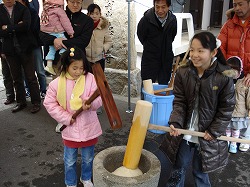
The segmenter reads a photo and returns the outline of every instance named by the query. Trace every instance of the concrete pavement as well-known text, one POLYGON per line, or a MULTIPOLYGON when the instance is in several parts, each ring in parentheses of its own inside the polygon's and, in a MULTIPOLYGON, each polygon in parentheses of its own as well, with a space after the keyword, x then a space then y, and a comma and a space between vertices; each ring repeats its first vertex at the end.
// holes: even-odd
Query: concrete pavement
MULTIPOLYGON (((11 109, 15 104, 7 106, 3 104, 5 97, 5 92, 0 73, 0 122, 1 126, 0 137, 0 187, 64 187, 63 150, 61 136, 54 131, 56 123, 47 113, 44 107, 36 114, 32 114, 28 111, 32 105, 28 99, 28 107, 18 113, 12 114, 11 109)), ((213 187, 246 187, 250 186, 250 151, 230 155, 230 160, 228 166, 221 171, 210 174, 210 177, 213 187)), ((100 121, 103 129, 103 134, 100 138, 95 150, 95 153, 112 146, 126 145, 133 113, 127 113, 128 106, 127 99, 120 96, 114 95, 115 100, 121 117, 123 122, 123 128, 113 131, 110 127, 107 116, 105 112, 99 116, 100 121)), ((159 143, 164 135, 159 135, 148 132, 144 146, 144 148, 154 153, 160 160, 162 164, 162 170, 159 183, 159 187, 164 187, 167 179, 171 170, 171 165, 158 148, 159 143)), ((190 170, 187 174, 186 187, 190 187, 194 186, 190 170)), ((134 110, 136 102, 139 98, 131 98, 131 109, 134 110)))

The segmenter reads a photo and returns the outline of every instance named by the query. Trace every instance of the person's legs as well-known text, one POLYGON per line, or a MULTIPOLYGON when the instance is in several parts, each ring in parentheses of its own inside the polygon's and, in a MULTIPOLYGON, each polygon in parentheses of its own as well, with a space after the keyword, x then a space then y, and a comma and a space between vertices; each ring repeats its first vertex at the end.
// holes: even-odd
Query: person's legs
POLYGON ((186 170, 187 170, 190 165, 190 164, 193 154, 194 144, 189 142, 189 144, 186 140, 182 140, 182 141, 180 144, 179 149, 177 155, 176 162, 173 168, 173 170, 169 179, 166 186, 169 187, 184 187, 185 177, 186 170))
MULTIPOLYGON (((231 127, 228 126, 226 130, 226 135, 227 137, 231 137, 232 133, 231 131, 232 131, 231 127)), ((230 145, 230 141, 228 141, 228 147, 230 145)))
POLYGON ((22 72, 21 68, 22 68, 20 59, 19 55, 14 55, 16 56, 7 56, 7 62, 9 66, 13 81, 13 84, 15 88, 16 94, 16 100, 18 104, 22 105, 26 104, 25 91, 23 78, 22 80, 22 72))
POLYGON ((29 98, 30 96, 30 91, 28 85, 27 79, 25 78, 25 74, 23 68, 22 69, 22 79, 24 80, 24 84, 26 96, 26 98, 29 98))
POLYGON ((47 64, 45 68, 44 69, 45 71, 53 75, 56 75, 56 72, 54 71, 53 64, 53 60, 55 59, 55 55, 56 51, 54 47, 55 46, 49 46, 49 50, 47 56, 44 58, 47 60, 47 64))
POLYGON ((5 102, 3 103, 6 104, 11 104, 15 99, 15 93, 14 89, 13 80, 11 75, 9 66, 6 59, 7 58, 1 57, 2 73, 3 77, 3 81, 6 91, 6 96, 7 98, 5 102))
MULTIPOLYGON (((248 126, 246 130, 243 134, 242 139, 248 139, 249 141, 250 137, 250 126, 248 123, 248 126)), ((239 147, 239 150, 244 152, 248 151, 250 146, 248 145, 250 144, 245 144, 241 143, 239 147)))
MULTIPOLYGON (((236 142, 232 142, 230 143, 229 152, 232 153, 237 153, 237 143, 236 142)), ((232 129, 232 137, 235 138, 239 138, 240 132, 240 130, 234 129, 232 129)))
POLYGON ((42 93, 46 93, 46 79, 43 63, 42 51, 41 47, 37 47, 39 48, 34 49, 34 62, 35 68, 39 83, 40 87, 40 92, 42 93))
MULTIPOLYGON (((55 57, 56 50, 55 50, 54 46, 50 45, 52 46, 49 46, 49 50, 47 56, 44 58, 48 61, 49 60, 53 61, 55 57)), ((49 66, 49 64, 46 65, 49 66)))
POLYGON ((172 72, 173 66, 172 67, 173 62, 173 58, 171 61, 164 63, 162 63, 157 74, 158 83, 164 85, 168 85, 171 77, 172 76, 172 72))
POLYGON ((94 144, 93 146, 85 147, 81 148, 81 158, 82 156, 81 165, 81 179, 82 181, 86 181, 91 180, 92 174, 93 163, 94 155, 94 144))
POLYGON ((31 102, 33 104, 33 108, 31 109, 31 113, 35 113, 39 111, 40 109, 40 105, 41 101, 39 87, 36 75, 35 76, 35 72, 33 60, 33 53, 29 53, 31 54, 24 54, 20 55, 21 57, 20 61, 22 62, 22 66, 24 70, 26 81, 27 79, 28 86, 30 90, 31 102))
POLYGON ((77 175, 76 170, 77 172, 76 165, 77 161, 78 149, 76 148, 70 148, 66 146, 64 146, 64 158, 65 176, 65 184, 68 186, 77 186, 77 175))
POLYGON ((197 144, 194 151, 193 160, 193 174, 195 182, 196 187, 211 187, 211 186, 208 174, 203 172, 202 171, 202 166, 201 155, 197 144))
POLYGON ((43 58, 44 56, 43 61, 44 67, 48 66, 47 65, 47 62, 45 58, 47 55, 49 50, 49 46, 47 45, 45 45, 41 48, 43 48, 42 52, 43 50, 43 58))

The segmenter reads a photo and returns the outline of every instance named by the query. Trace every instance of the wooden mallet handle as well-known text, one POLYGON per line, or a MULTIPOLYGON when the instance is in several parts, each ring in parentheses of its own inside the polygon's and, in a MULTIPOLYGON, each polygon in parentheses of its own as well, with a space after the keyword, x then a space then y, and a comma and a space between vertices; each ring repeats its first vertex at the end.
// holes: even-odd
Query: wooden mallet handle
MULTIPOLYGON (((248 144, 250 144, 250 140, 244 139, 235 138, 231 137, 223 136, 221 136, 217 138, 218 140, 229 141, 241 143, 248 144)), ((187 135, 197 136, 200 137, 204 137, 205 133, 201 132, 188 130, 182 129, 178 129, 176 127, 176 131, 177 130, 182 134, 187 135)), ((159 130, 169 132, 173 131, 172 130, 170 127, 154 125, 153 124, 149 124, 148 129, 155 130, 159 130)))
MULTIPOLYGON (((180 58, 180 56, 178 56, 175 63, 175 66, 174 66, 172 74, 171 79, 168 85, 169 88, 172 88, 173 86, 175 74, 177 70, 179 64, 180 58)), ((170 91, 166 91, 166 96, 170 94, 170 91)))

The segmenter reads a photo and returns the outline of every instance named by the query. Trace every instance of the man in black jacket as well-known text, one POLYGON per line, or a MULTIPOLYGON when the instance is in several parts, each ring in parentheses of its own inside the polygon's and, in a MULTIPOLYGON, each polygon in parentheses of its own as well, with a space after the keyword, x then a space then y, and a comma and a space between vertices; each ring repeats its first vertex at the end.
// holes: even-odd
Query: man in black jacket
POLYGON ((141 66, 141 74, 142 80, 150 79, 154 82, 158 81, 159 84, 163 84, 167 85, 170 79, 171 75, 173 61, 174 55, 172 49, 172 42, 173 42, 177 32, 177 22, 176 18, 173 14, 169 9, 171 4, 171 0, 154 0, 154 7, 146 11, 138 24, 137 31, 138 37, 144 48, 142 57, 141 66))
POLYGON ((66 48, 65 49, 76 46, 80 48, 81 50, 85 52, 85 49, 89 43, 89 42, 91 38, 94 26, 94 24, 93 19, 81 12, 82 6, 82 1, 84 0, 67 0, 67 2, 66 13, 71 22, 72 26, 74 30, 74 37, 70 38, 66 32, 65 35, 68 38, 57 38, 48 34, 49 33, 40 32, 40 37, 41 39, 44 43, 44 45, 54 45, 55 49, 58 50, 62 48, 66 48))
POLYGON ((2 46, 3 53, 5 54, 7 61, 14 83, 16 94, 16 98, 17 104, 12 110, 13 113, 19 111, 23 109, 27 106, 26 101, 24 83, 22 77, 22 67, 30 89, 31 99, 33 106, 31 110, 32 113, 37 113, 40 109, 40 105, 41 101, 40 96, 39 87, 35 73, 33 61, 33 57, 32 50, 38 45, 30 29, 31 19, 30 13, 27 7, 18 2, 15 2, 15 0, 3 0, 4 3, 0 5, 0 37, 3 41, 2 46))

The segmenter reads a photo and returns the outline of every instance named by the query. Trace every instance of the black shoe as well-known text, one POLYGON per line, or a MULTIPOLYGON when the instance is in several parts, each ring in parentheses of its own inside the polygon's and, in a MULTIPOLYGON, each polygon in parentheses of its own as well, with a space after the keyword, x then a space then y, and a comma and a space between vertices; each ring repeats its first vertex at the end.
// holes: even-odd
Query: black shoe
POLYGON ((14 113, 19 111, 25 108, 27 105, 26 103, 22 104, 18 103, 12 110, 12 113, 14 113))
POLYGON ((37 113, 40 109, 40 107, 41 109, 40 104, 34 104, 31 110, 29 111, 32 113, 37 113))
POLYGON ((16 100, 14 99, 6 99, 4 103, 6 105, 8 105, 14 102, 16 100))

